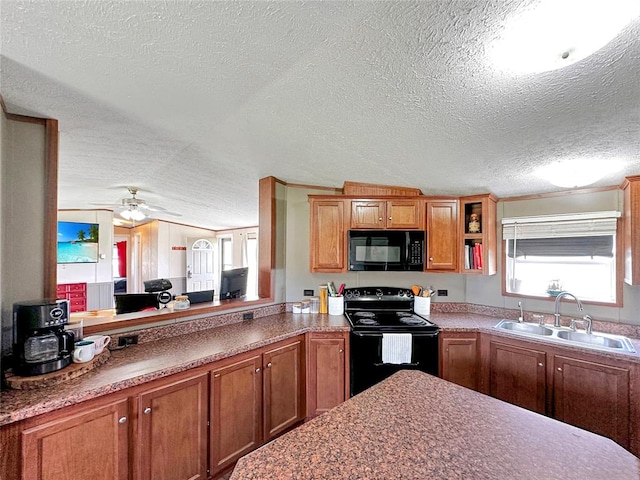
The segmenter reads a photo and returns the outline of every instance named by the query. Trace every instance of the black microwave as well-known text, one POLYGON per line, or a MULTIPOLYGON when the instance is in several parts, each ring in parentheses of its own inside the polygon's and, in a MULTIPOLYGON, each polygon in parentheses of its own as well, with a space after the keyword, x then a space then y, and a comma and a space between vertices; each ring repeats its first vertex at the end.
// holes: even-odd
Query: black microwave
POLYGON ((366 230, 368 231, 352 230, 348 234, 348 242, 349 270, 354 271, 424 271, 424 253, 425 231, 366 230))

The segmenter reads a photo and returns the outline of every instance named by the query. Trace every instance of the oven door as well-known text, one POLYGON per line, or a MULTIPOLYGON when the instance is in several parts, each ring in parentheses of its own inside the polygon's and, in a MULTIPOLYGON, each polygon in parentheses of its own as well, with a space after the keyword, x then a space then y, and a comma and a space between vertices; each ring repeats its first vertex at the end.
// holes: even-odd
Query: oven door
POLYGON ((423 371, 438 376, 438 332, 430 333, 412 333, 412 347, 411 364, 390 364, 382 362, 382 332, 356 332, 352 331, 350 337, 350 384, 352 397, 400 370, 411 369, 423 371))

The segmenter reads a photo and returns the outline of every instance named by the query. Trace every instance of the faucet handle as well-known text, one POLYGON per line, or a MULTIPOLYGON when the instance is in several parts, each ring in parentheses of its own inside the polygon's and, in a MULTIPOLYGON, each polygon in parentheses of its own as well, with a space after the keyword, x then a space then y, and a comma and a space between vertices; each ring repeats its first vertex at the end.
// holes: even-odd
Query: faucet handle
POLYGON ((572 318, 570 322, 570 326, 569 327, 572 331, 576 331, 576 319, 572 318))

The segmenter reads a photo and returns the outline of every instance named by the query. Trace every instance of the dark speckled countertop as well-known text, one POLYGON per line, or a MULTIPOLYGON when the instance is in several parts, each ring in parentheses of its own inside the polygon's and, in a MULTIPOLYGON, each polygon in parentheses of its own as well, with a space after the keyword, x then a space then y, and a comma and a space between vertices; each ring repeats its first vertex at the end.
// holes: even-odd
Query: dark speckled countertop
POLYGON ((421 372, 404 370, 324 414, 240 459, 233 472, 230 480, 343 479, 558 479, 567 480, 640 478, 640 460, 610 440, 467 389, 421 372))
MULTIPOLYGON (((142 336, 155 339, 120 351, 112 351, 112 356, 105 364, 82 376, 59 385, 33 390, 3 390, 0 394, 0 426, 51 411, 100 396, 118 391, 267 345, 286 338, 312 331, 349 331, 348 323, 344 317, 313 314, 276 313, 259 318, 190 332, 196 322, 187 322, 146 331, 142 336), (160 333, 167 338, 160 339, 160 333)), ((509 332, 496 331, 493 327, 499 320, 502 313, 484 306, 482 313, 458 312, 432 312, 430 319, 446 332, 480 331, 502 336, 549 344, 546 340, 520 337, 509 332)), ((640 355, 593 350, 585 347, 566 346, 574 350, 640 363, 640 355)), ((441 308, 457 308, 457 305, 439 304, 441 308)), ((636 339, 633 343, 640 353, 640 341, 636 339)), ((610 324, 611 328, 627 328, 619 324, 610 324)), ((615 331, 610 333, 628 333, 615 331)))

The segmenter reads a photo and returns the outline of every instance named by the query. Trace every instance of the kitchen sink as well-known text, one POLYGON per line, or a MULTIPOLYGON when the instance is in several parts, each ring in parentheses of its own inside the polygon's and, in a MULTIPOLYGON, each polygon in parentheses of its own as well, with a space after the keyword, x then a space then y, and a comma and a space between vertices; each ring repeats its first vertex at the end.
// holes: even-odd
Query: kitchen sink
POLYGON ((631 351, 635 351, 629 340, 625 337, 600 334, 592 334, 576 331, 557 331, 557 337, 563 339, 573 342, 587 344, 609 348, 631 351))
POLYGON ((553 341, 557 343, 570 344, 597 349, 602 349, 630 353, 637 353, 634 347, 629 339, 623 336, 600 333, 589 333, 547 326, 542 326, 534 323, 520 322, 512 320, 503 319, 493 328, 509 331, 515 334, 525 336, 542 338, 553 341))
POLYGON ((553 330, 549 328, 535 324, 523 322, 518 322, 507 320, 503 320, 495 327, 501 329, 508 330, 546 336, 553 334, 553 330))

